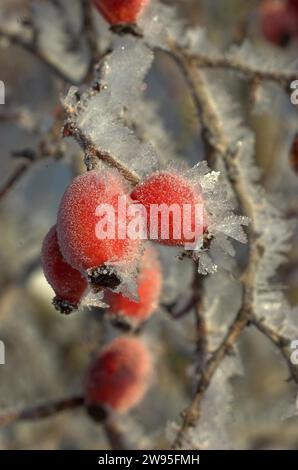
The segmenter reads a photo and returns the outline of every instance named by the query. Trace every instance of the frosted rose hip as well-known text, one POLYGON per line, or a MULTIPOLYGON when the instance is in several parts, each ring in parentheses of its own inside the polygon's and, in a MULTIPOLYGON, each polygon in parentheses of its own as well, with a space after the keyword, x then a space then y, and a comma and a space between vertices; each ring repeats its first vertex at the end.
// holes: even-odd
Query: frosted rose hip
POLYGON ((207 226, 207 217, 202 196, 195 186, 185 178, 175 173, 165 172, 161 172, 152 175, 135 187, 131 195, 132 199, 141 204, 146 208, 147 215, 148 237, 152 239, 152 228, 154 228, 154 217, 151 212, 153 207, 165 205, 169 212, 165 209, 155 218, 158 222, 156 228, 158 241, 163 244, 177 246, 192 242, 203 233, 207 226), (172 205, 176 205, 177 212, 175 217, 170 209, 172 205))
POLYGON ((150 354, 145 346, 140 340, 130 337, 121 337, 116 339, 106 346, 92 364, 87 374, 85 385, 85 401, 91 414, 94 416, 96 409, 104 408, 109 411, 124 413, 139 403, 145 394, 149 386, 152 373, 152 367, 150 354))
POLYGON ((132 23, 136 22, 137 18, 143 9, 149 2, 151 0, 93 0, 94 5, 110 24, 132 23))
POLYGON ((56 226, 53 226, 45 237, 42 248, 41 256, 43 271, 48 282, 55 292, 57 297, 54 300, 54 305, 64 313, 70 313, 70 311, 77 307, 87 287, 87 283, 79 271, 75 270, 66 262, 61 253, 57 237, 56 226))
POLYGON ((124 296, 123 294, 114 292, 108 290, 105 295, 105 301, 109 306, 108 311, 107 312, 118 320, 134 324, 138 324, 148 319, 156 310, 159 303, 162 286, 162 272, 160 263, 158 259, 158 255, 155 249, 150 247, 144 253, 140 261, 139 274, 137 282, 139 300, 136 302, 124 296))
POLYGON ((99 171, 94 170, 86 173, 74 179, 65 192, 60 205, 58 216, 57 228, 59 243, 64 257, 73 267, 79 270, 86 270, 99 267, 106 263, 118 262, 128 260, 137 255, 139 242, 131 239, 125 235, 124 239, 118 238, 118 226, 120 217, 126 217, 126 211, 119 213, 118 208, 119 197, 125 197, 127 193, 126 183, 118 172, 113 170, 99 171), (113 236, 99 237, 97 231, 97 225, 101 219, 98 215, 98 208, 106 207, 108 205, 115 210, 115 228, 113 236))

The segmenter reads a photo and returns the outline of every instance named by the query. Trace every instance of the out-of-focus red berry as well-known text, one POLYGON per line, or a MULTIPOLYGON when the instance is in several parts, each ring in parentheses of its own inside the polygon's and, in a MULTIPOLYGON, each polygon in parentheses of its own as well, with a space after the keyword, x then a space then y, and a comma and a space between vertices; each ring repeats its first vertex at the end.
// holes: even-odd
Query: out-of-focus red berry
POLYGON ((68 263, 76 269, 85 270, 101 266, 105 263, 127 261, 138 254, 139 241, 133 240, 126 236, 122 238, 118 236, 118 227, 121 216, 125 222, 126 212, 125 207, 120 214, 118 208, 119 197, 125 197, 127 193, 126 183, 120 174, 115 170, 98 171, 94 170, 81 175, 74 179, 65 192, 61 202, 58 215, 57 228, 58 238, 62 253, 68 263), (98 209, 110 207, 114 210, 115 217, 114 232, 110 237, 108 233, 106 238, 98 236, 97 225, 102 218, 98 215, 98 209))
POLYGON ((65 313, 70 313, 70 311, 78 306, 87 287, 87 282, 82 276, 80 272, 74 269, 66 262, 61 253, 57 236, 56 226, 53 226, 46 236, 43 243, 41 255, 43 271, 48 282, 55 292, 57 297, 54 301, 55 306, 65 313))
POLYGON ((123 294, 114 292, 108 290, 105 295, 105 302, 109 305, 108 314, 114 316, 116 320, 118 320, 134 324, 138 324, 148 319, 156 310, 158 306, 162 287, 162 272, 161 267, 156 250, 152 247, 149 247, 144 253, 140 261, 139 273, 137 283, 139 300, 136 302, 124 296, 123 294))
POLYGON ((291 148, 290 155, 290 164, 294 172, 298 175, 298 132, 294 138, 291 148))
POLYGON ((202 196, 195 186, 185 178, 176 173, 164 172, 154 174, 136 186, 130 197, 145 207, 147 214, 148 238, 153 240, 152 234, 156 228, 158 242, 163 244, 177 246, 192 242, 197 238, 203 234, 207 227, 207 217, 202 196), (158 226, 154 228, 154 216, 152 216, 152 208, 158 206, 162 209, 158 215, 158 226), (175 217, 170 209, 176 207, 177 215, 175 217), (167 208, 169 213, 167 218, 167 208), (179 214, 181 215, 180 221, 179 214))
POLYGON ((117 24, 126 23, 135 23, 139 15, 150 0, 92 0, 94 5, 109 23, 113 25, 117 24))
POLYGON ((281 47, 286 46, 297 33, 298 27, 297 19, 292 10, 286 2, 282 0, 264 0, 260 7, 261 27, 262 32, 265 38, 270 42, 281 47))
POLYGON ((288 0, 288 4, 290 7, 294 7, 293 8, 296 12, 298 15, 298 0, 288 0))
POLYGON ((85 385, 85 398, 86 404, 93 416, 95 415, 95 410, 103 408, 104 410, 122 413, 126 412, 140 402, 149 386, 152 373, 152 366, 150 354, 144 344, 138 339, 130 337, 120 337, 110 343, 102 351, 92 364, 87 374, 85 385))

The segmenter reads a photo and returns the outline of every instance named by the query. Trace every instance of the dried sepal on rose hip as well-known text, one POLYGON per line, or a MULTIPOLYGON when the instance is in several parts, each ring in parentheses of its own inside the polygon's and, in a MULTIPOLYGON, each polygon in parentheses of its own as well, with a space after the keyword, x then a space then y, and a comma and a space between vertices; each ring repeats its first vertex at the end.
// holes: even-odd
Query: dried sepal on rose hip
POLYGON ((106 20, 112 25, 122 24, 129 23, 136 23, 138 17, 150 0, 92 0, 93 4, 106 20))
POLYGON ((118 226, 126 216, 126 207, 118 209, 119 197, 125 197, 128 204, 130 200, 128 196, 129 189, 121 174, 115 170, 108 169, 100 171, 94 170, 83 174, 74 179, 65 192, 60 205, 57 222, 57 228, 58 238, 62 253, 68 263, 76 269, 87 272, 91 283, 104 287, 116 288, 122 281, 118 278, 113 266, 118 263, 127 263, 138 257, 140 242, 127 236, 118 237, 118 226), (98 226, 102 209, 110 208, 114 210, 115 218, 106 225, 113 226, 113 234, 98 233, 98 226))
POLYGON ((203 197, 200 190, 193 182, 175 172, 158 172, 150 176, 135 187, 131 195, 133 200, 145 207, 147 215, 147 224, 148 238, 163 244, 173 246, 181 246, 187 243, 191 243, 201 236, 207 229, 207 215, 205 210, 203 197), (159 206, 159 212, 156 217, 156 212, 159 206))
POLYGON ((152 316, 156 311, 159 304, 162 287, 162 270, 157 251, 152 247, 148 247, 141 258, 139 265, 139 272, 137 280, 138 301, 135 301, 125 296, 121 293, 114 292, 107 290, 105 294, 104 301, 109 307, 106 312, 112 319, 115 325, 132 328, 137 327, 152 316))
POLYGON ((77 309, 87 288, 87 282, 80 272, 69 265, 65 260, 62 255, 58 242, 56 226, 53 226, 46 236, 43 242, 41 256, 43 271, 48 282, 55 292, 56 296, 53 301, 54 307, 62 313, 68 314, 77 309))
POLYGON ((85 381, 85 402, 89 413, 94 419, 101 420, 108 416, 111 413, 125 413, 138 404, 144 396, 150 384, 152 373, 152 363, 150 354, 143 342, 136 338, 124 336, 116 339, 106 346, 95 359, 92 363, 87 373, 85 381))

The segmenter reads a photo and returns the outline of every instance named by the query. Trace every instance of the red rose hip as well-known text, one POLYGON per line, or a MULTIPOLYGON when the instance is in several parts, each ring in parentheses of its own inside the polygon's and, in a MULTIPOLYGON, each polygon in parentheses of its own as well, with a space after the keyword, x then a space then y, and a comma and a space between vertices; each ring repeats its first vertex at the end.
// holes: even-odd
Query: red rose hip
POLYGON ((145 346, 140 340, 130 337, 121 337, 116 339, 104 348, 91 365, 85 381, 85 400, 89 413, 95 418, 101 419, 106 413, 110 412, 125 413, 140 402, 144 396, 149 386, 152 373, 152 367, 150 354, 145 346))
POLYGON ((198 188, 185 178, 176 173, 166 172, 163 172, 154 174, 136 186, 130 197, 145 207, 147 215, 147 220, 148 238, 152 240, 157 240, 163 244, 175 246, 179 246, 194 242, 203 234, 207 227, 207 217, 201 192, 198 188))
POLYGON ((148 319, 156 310, 158 306, 160 298, 162 286, 162 272, 161 267, 156 250, 151 246, 144 253, 140 261, 139 273, 137 283, 139 301, 134 301, 124 296, 122 293, 118 293, 108 290, 105 295, 105 301, 109 306, 107 313, 114 318, 115 322, 120 324, 123 322, 125 326, 127 323, 132 326, 136 326, 148 319))
POLYGON ((53 302, 56 308, 63 313, 68 313, 77 308, 85 291, 87 288, 87 283, 79 271, 75 270, 66 262, 61 253, 57 237, 56 226, 53 226, 45 237, 42 248, 41 256, 43 271, 48 282, 56 293, 56 297, 53 302))
POLYGON ((294 7, 293 8, 296 12, 298 15, 298 0, 288 0, 288 4, 290 7, 294 7))
POLYGON ((293 14, 293 10, 284 2, 280 0, 265 0, 261 5, 260 9, 261 23, 261 29, 264 37, 270 42, 281 47, 286 46, 297 32, 297 18, 293 14))
POLYGON ((114 25, 124 23, 135 23, 139 15, 147 4, 149 3, 149 0, 92 0, 94 5, 98 10, 110 24, 114 25))
MULTIPOLYGON (((68 263, 76 269, 84 271, 91 270, 102 266, 106 275, 109 263, 128 262, 138 254, 139 241, 130 239, 127 235, 118 236, 118 226, 126 215, 125 207, 119 209, 119 198, 126 198, 127 203, 131 200, 127 196, 128 189, 122 176, 115 170, 99 171, 95 170, 86 173, 74 179, 67 189, 62 199, 59 210, 57 226, 58 238, 62 253, 68 263), (103 208, 105 212, 109 207, 114 213, 114 220, 107 224, 108 232, 111 227, 113 232, 98 234, 98 223, 103 219, 99 216, 103 208)), ((98 279, 104 280, 100 275, 100 268, 98 279)))

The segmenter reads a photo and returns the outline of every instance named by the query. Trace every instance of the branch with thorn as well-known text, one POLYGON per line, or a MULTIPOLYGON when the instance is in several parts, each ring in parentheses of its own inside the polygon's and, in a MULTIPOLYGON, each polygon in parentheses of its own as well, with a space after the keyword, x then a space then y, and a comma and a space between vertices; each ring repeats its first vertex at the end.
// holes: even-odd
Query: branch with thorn
MULTIPOLYGON (((219 159, 223 162, 232 187, 244 214, 250 218, 251 222, 248 233, 249 255, 246 270, 240 278, 243 286, 242 303, 241 307, 219 347, 209 358, 202 369, 192 402, 182 414, 183 419, 173 444, 174 449, 181 448, 189 430, 199 422, 202 402, 213 378, 217 370, 238 341, 243 331, 252 324, 263 334, 274 343, 286 361, 292 378, 298 383, 298 376, 297 371, 291 363, 288 347, 288 340, 269 328, 263 323, 256 319, 254 308, 254 290, 256 283, 256 275, 262 259, 263 248, 260 234, 257 232, 256 223, 255 205, 245 179, 242 176, 238 154, 240 148, 231 153, 228 139, 224 132, 222 124, 217 111, 217 106, 199 67, 199 61, 188 55, 180 48, 172 47, 170 54, 178 65, 190 87, 201 125, 203 130, 202 134, 209 163, 212 167, 219 159)), ((273 80, 284 86, 294 76, 280 75, 263 75, 264 79, 273 80)), ((252 73, 249 69, 244 69, 243 72, 252 73)), ((225 60, 224 65, 230 65, 225 60)))

